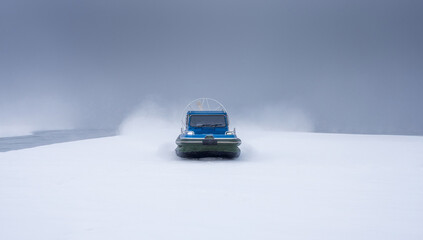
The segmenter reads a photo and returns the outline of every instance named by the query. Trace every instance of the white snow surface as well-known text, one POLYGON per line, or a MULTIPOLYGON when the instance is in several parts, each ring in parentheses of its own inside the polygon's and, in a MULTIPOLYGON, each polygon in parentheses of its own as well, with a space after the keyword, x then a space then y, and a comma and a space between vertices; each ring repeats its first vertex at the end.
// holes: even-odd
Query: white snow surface
POLYGON ((423 137, 401 136, 378 136, 279 132, 239 129, 238 134, 243 141, 241 157, 236 160, 207 159, 201 160, 186 160, 176 157, 173 150, 178 132, 171 128, 142 134, 124 134, 120 136, 57 144, 22 150, 0 153, 0 239, 10 240, 17 239, 102 239, 214 239, 359 239, 404 240, 423 239, 423 137))

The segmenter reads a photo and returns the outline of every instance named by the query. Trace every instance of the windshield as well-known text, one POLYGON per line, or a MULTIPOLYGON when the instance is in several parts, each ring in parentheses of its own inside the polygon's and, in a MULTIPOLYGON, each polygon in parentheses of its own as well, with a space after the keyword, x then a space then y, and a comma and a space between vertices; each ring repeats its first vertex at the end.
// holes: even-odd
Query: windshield
POLYGON ((224 127, 226 126, 226 122, 225 117, 224 115, 191 115, 190 120, 190 126, 193 127, 224 127))

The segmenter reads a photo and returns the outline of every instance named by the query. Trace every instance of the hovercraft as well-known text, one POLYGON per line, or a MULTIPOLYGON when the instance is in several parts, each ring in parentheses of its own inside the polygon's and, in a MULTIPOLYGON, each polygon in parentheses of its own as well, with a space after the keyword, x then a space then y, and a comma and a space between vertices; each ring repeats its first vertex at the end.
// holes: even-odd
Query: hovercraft
POLYGON ((177 156, 184 158, 202 158, 206 157, 229 158, 235 158, 239 157, 240 153, 239 145, 241 144, 241 140, 237 137, 235 128, 232 132, 229 129, 229 120, 227 112, 223 105, 214 99, 206 98, 199 98, 187 105, 184 112, 185 114, 182 123, 181 133, 176 140, 177 148, 175 149, 177 156))

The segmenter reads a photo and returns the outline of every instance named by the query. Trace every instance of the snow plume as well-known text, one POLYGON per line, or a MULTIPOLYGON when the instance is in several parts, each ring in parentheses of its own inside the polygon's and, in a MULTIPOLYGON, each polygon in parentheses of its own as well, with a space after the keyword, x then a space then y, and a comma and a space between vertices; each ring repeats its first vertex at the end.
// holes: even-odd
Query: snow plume
MULTIPOLYGON (((154 149, 155 153, 173 155, 173 151, 176 146, 174 142, 179 133, 181 120, 185 113, 182 112, 184 108, 182 104, 181 105, 173 104, 174 105, 164 104, 162 100, 153 99, 149 99, 142 102, 121 124, 119 129, 120 135, 127 139, 137 143, 139 146, 147 151, 154 149)), ((290 107, 286 104, 278 104, 276 105, 268 104, 263 107, 252 107, 243 111, 239 109, 232 111, 229 108, 230 129, 237 128, 238 135, 243 141, 241 148, 242 152, 241 159, 247 159, 256 153, 256 149, 249 143, 256 136, 264 131, 280 132, 281 131, 295 131, 302 132, 313 131, 313 124, 305 112, 299 108, 290 107)))
POLYGON ((259 106, 255 106, 251 109, 245 110, 241 113, 236 115, 231 119, 232 123, 232 127, 236 127, 260 130, 285 131, 290 132, 312 132, 314 129, 314 125, 309 115, 302 109, 298 107, 292 106, 286 103, 270 103, 268 104, 262 104, 259 106))
POLYGON ((151 157, 161 156, 167 159, 172 159, 176 157, 173 152, 176 146, 174 142, 180 131, 180 121, 176 114, 177 112, 171 109, 180 109, 176 107, 172 108, 162 102, 161 100, 148 98, 148 99, 143 101, 119 126, 119 133, 123 139, 127 139, 127 144, 136 144, 138 149, 142 150, 145 154, 149 153, 151 157))
MULTIPOLYGON (((244 131, 258 131, 262 130, 281 131, 306 132, 312 132, 314 129, 314 125, 309 115, 303 109, 284 103, 269 103, 242 109, 230 109, 230 106, 225 106, 229 108, 230 128, 240 128, 244 131)), ((175 131, 179 131, 181 120, 186 114, 182 112, 184 108, 183 104, 172 104, 174 105, 164 104, 162 100, 154 99, 150 98, 142 102, 121 124, 119 129, 121 135, 133 136, 157 135, 161 130, 172 129, 175 131)))
POLYGON ((156 135, 160 134, 164 130, 173 129, 178 132, 179 126, 179 120, 176 116, 176 111, 174 111, 168 106, 163 105, 160 100, 155 100, 147 99, 142 102, 121 124, 119 127, 119 131, 121 135, 130 136, 149 136, 156 135))

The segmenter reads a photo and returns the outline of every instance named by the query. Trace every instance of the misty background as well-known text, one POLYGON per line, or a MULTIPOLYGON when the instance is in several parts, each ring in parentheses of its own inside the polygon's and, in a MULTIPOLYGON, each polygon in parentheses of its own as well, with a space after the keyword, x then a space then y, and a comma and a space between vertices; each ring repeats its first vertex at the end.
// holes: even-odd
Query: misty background
POLYGON ((314 1, 285 1, 219 0, 207 1, 181 0, 121 1, 87 0, 60 1, 50 0, 2 0, 0 4, 0 132, 71 128, 118 128, 122 121, 147 100, 173 111, 181 111, 189 101, 199 97, 209 97, 217 99, 225 105, 234 118, 265 124, 277 128, 281 125, 291 125, 287 129, 326 132, 423 135, 423 92, 423 1, 363 1, 330 0, 314 1))

